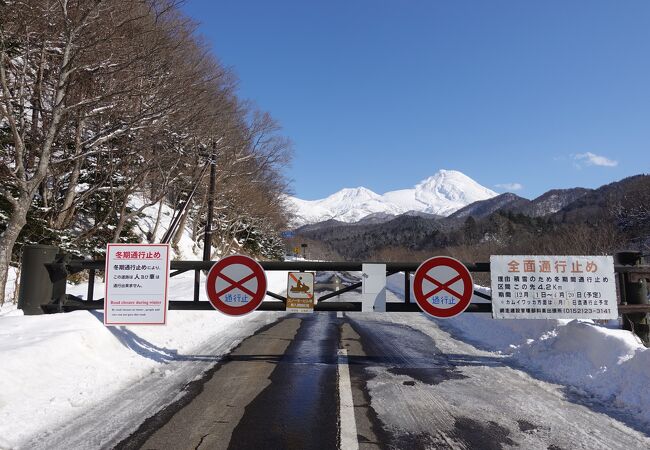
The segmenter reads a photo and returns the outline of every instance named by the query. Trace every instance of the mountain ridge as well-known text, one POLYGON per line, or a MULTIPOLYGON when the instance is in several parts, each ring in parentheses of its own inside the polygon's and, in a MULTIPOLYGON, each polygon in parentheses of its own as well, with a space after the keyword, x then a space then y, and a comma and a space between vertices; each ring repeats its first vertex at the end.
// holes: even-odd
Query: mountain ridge
POLYGON ((298 239, 308 241, 315 248, 323 248, 340 258, 347 260, 375 258, 379 260, 403 260, 414 255, 425 255, 429 252, 459 252, 462 257, 475 258, 480 250, 484 258, 501 248, 503 252, 537 252, 570 251, 576 254, 594 254, 621 250, 650 248, 650 214, 647 206, 650 202, 650 175, 639 174, 593 189, 582 188, 552 189, 530 201, 509 192, 490 199, 476 202, 447 217, 427 218, 403 214, 386 221, 348 223, 340 222, 317 224, 297 230, 298 239))
POLYGON ((378 194, 364 187, 345 188, 323 199, 313 200, 305 200, 289 196, 285 197, 285 202, 294 215, 293 226, 297 227, 333 219, 341 222, 352 223, 379 213, 396 216, 412 212, 446 216, 476 201, 491 199, 499 194, 481 185, 463 173, 455 170, 441 169, 433 175, 417 183, 413 188, 390 191, 383 194, 378 194))

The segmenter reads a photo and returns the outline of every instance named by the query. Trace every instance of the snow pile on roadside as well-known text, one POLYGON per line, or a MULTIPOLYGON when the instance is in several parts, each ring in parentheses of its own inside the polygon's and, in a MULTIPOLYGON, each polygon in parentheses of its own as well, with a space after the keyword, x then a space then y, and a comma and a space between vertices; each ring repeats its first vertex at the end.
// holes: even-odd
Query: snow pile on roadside
POLYGON ((435 320, 440 327, 460 336, 464 340, 478 347, 500 353, 512 359, 514 364, 525 369, 541 379, 563 385, 578 393, 629 411, 641 421, 650 424, 650 350, 645 348, 639 339, 628 331, 610 328, 585 320, 525 320, 495 320, 488 314, 465 314, 452 319, 435 320))
POLYGON ((511 353, 519 347, 537 339, 547 333, 551 332, 559 327, 568 324, 570 320, 557 319, 537 320, 528 319, 506 320, 493 320, 490 314, 473 313, 446 320, 439 325, 446 330, 449 326, 456 332, 462 335, 464 340, 478 347, 503 353, 511 353))
POLYGON ((518 365, 526 368, 546 380, 568 386, 578 392, 621 406, 644 411, 644 419, 650 423, 650 373, 647 369, 650 365, 650 351, 644 347, 640 340, 628 331, 608 328, 588 320, 535 320, 531 319, 509 320, 494 320, 487 314, 466 314, 447 320, 434 320, 442 328, 480 348, 497 352, 509 357, 518 365))
MULTIPOLYGON (((218 343, 219 352, 209 354, 211 358, 226 354, 243 339, 261 327, 276 320, 282 313, 260 312, 237 318, 226 316, 215 311, 169 311, 167 326, 140 326, 104 327, 102 311, 73 313, 35 316, 19 316, 3 315, 0 319, 0 378, 5 389, 0 390, 0 448, 18 447, 34 436, 70 419, 111 397, 136 381, 149 377, 160 379, 172 378, 171 371, 181 367, 174 362, 182 361, 207 343, 218 343)), ((286 272, 268 272, 267 277, 269 290, 281 293, 286 289, 286 272)), ((88 286, 82 284, 74 287, 84 293, 88 286)), ((183 292, 177 294, 185 299, 191 298, 191 290, 189 295, 183 292)), ((193 282, 193 274, 190 279, 180 279, 181 283, 193 282)))
MULTIPOLYGON (((440 320, 431 318, 437 325, 477 347, 504 355, 517 365, 528 370, 540 378, 569 387, 573 391, 619 407, 630 412, 642 421, 650 423, 650 352, 637 337, 627 331, 600 325, 588 320, 551 319, 547 320, 495 320, 488 314, 475 313, 462 315, 452 319, 440 320)), ((403 274, 396 274, 388 278, 387 288, 401 296, 404 292, 403 274)), ((490 294, 490 289, 475 285, 475 290, 490 294)), ((475 295, 471 301, 478 304, 486 301, 475 295)))
POLYGON ((588 322, 575 320, 562 325, 513 350, 512 356, 518 363, 544 375, 546 379, 572 387, 581 392, 632 411, 644 421, 650 424, 650 353, 634 335, 627 331, 610 329, 588 322))

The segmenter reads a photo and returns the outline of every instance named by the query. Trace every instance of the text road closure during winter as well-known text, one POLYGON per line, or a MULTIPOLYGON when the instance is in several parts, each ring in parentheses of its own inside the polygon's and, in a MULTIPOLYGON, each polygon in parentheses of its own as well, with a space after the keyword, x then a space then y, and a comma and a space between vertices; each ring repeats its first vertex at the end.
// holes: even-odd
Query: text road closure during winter
POLYGON ((105 306, 104 324, 109 325, 162 325, 166 323, 168 304, 169 244, 108 244, 106 253, 105 282, 105 306))
POLYGON ((614 264, 612 256, 541 256, 519 255, 492 255, 490 261, 493 313, 493 317, 499 319, 517 318, 540 319, 558 318, 573 319, 614 319, 618 317, 614 264))

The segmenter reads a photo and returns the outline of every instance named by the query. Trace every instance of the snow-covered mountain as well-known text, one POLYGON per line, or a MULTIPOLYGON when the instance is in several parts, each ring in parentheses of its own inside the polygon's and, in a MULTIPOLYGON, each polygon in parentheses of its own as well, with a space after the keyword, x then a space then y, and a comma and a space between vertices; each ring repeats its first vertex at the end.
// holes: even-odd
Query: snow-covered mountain
POLYGON ((371 214, 381 213, 393 215, 414 211, 446 216, 473 202, 494 197, 498 194, 481 185, 461 172, 453 170, 439 170, 436 174, 418 183, 414 188, 391 191, 381 195, 363 187, 343 189, 323 199, 315 200, 304 200, 290 196, 286 198, 289 209, 295 213, 294 227, 334 219, 345 222, 355 222, 371 214))

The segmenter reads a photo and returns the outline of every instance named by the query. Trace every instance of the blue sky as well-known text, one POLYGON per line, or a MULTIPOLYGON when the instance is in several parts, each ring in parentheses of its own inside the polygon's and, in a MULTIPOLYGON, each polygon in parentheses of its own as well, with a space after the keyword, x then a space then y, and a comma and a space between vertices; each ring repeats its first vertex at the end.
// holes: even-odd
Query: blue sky
POLYGON ((189 0, 183 9, 200 23, 199 30, 225 66, 232 67, 239 78, 239 94, 278 119, 294 143, 294 162, 287 170, 295 195, 307 199, 321 198, 345 187, 365 186, 379 193, 412 186, 442 168, 459 170, 497 192, 511 190, 530 199, 552 188, 595 187, 631 175, 650 171, 650 1, 627 1, 416 0, 241 0, 235 1, 189 0))

